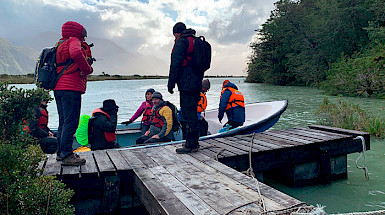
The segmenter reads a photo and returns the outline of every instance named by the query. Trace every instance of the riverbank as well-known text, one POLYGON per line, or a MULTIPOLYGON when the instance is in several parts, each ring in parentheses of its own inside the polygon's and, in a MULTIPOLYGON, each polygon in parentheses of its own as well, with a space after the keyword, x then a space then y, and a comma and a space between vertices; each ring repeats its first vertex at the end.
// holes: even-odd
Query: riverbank
MULTIPOLYGON (((88 77, 88 81, 95 81, 116 80, 133 80, 152 79, 166 79, 169 77, 167 76, 163 76, 143 75, 145 76, 137 75, 116 75, 103 74, 99 75, 89 75, 88 77)), ((4 82, 6 81, 10 83, 11 84, 33 84, 34 82, 34 74, 20 75, 13 75, 1 74, 0 77, 0 82, 4 82)), ((216 75, 218 76, 204 76, 207 78, 243 78, 243 76, 220 76, 216 75)))

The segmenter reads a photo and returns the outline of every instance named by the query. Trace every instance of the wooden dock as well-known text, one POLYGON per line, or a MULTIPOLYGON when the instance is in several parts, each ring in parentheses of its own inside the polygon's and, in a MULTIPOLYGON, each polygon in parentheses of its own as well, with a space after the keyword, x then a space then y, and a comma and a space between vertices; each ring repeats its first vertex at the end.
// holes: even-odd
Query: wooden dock
POLYGON ((268 211, 286 211, 312 208, 304 203, 239 172, 245 170, 249 167, 249 153, 251 140, 253 137, 252 158, 252 167, 260 178, 265 174, 284 169, 286 178, 296 183, 320 178, 330 180, 339 175, 346 176, 346 154, 361 151, 363 146, 356 136, 365 136, 368 150, 370 141, 368 133, 318 126, 307 128, 297 128, 259 133, 254 136, 237 136, 204 141, 200 142, 201 147, 198 152, 186 155, 175 154, 176 145, 159 146, 146 148, 134 148, 123 150, 104 150, 84 153, 80 155, 88 160, 85 166, 61 166, 60 162, 56 162, 55 155, 49 157, 41 166, 44 170, 43 174, 56 176, 74 190, 76 194, 72 201, 76 209, 76 214, 117 213, 143 214, 147 212, 151 214, 235 214, 249 212, 258 214, 268 211))

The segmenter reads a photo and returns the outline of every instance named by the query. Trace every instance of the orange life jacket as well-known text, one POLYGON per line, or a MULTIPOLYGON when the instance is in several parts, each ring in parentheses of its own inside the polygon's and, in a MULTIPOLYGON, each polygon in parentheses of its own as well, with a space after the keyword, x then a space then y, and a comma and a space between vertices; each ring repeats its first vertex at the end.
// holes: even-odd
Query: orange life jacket
POLYGON ((231 87, 226 87, 222 90, 221 95, 222 97, 222 95, 226 89, 230 90, 232 93, 227 104, 226 110, 227 110, 234 107, 238 106, 245 107, 244 101, 244 97, 242 93, 239 91, 231 87))
POLYGON ((202 92, 201 91, 200 98, 200 99, 198 103, 197 112, 200 113, 206 110, 207 104, 207 100, 206 95, 202 92))
POLYGON ((167 105, 163 105, 159 107, 156 107, 158 108, 154 111, 152 111, 151 120, 151 124, 157 127, 162 128, 164 125, 165 124, 163 120, 162 121, 162 117, 159 112, 160 112, 160 108, 161 109, 165 106, 167 105))
MULTIPOLYGON (((116 136, 115 132, 104 132, 106 140, 109 142, 112 142, 116 140, 116 136)), ((110 115, 107 113, 103 111, 99 108, 95 110, 94 110, 92 114, 93 117, 95 113, 101 113, 105 115, 105 117, 106 115, 108 119, 110 119, 110 115)))
POLYGON ((40 112, 40 116, 38 120, 38 127, 44 130, 47 128, 48 122, 48 111, 45 109, 41 107, 39 107, 40 112))
POLYGON ((149 101, 147 101, 146 104, 146 108, 143 113, 142 122, 144 122, 145 126, 146 125, 150 124, 151 121, 152 107, 149 101))
MULTIPOLYGON (((190 36, 187 36, 189 37, 185 37, 188 39, 189 43, 188 49, 187 50, 186 57, 183 61, 182 67, 183 65, 183 67, 187 66, 188 63, 192 58, 194 51, 194 38, 190 36)), ((180 38, 182 37, 180 37, 176 39, 175 42, 180 38)), ((174 49, 174 47, 172 50, 172 54, 174 49)))

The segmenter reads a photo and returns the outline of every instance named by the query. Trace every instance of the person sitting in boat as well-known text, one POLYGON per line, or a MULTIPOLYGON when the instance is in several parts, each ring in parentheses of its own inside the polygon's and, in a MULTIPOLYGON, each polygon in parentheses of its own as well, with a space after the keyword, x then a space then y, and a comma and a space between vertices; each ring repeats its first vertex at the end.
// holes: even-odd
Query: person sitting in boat
POLYGON ((91 150, 98 150, 114 148, 120 148, 119 144, 115 142, 116 138, 116 134, 115 134, 117 123, 117 113, 119 108, 113 99, 110 99, 103 101, 103 107, 97 109, 93 111, 92 116, 89 121, 89 143, 91 146, 91 150))
POLYGON ((145 100, 137 110, 134 115, 130 118, 130 120, 122 122, 121 124, 123 124, 127 125, 133 122, 139 117, 143 114, 142 121, 141 132, 142 130, 142 135, 149 129, 150 125, 150 121, 151 113, 153 106, 152 100, 152 95, 155 91, 155 90, 151 88, 146 91, 145 96, 146 102, 145 100))
POLYGON ((150 128, 146 131, 144 135, 140 136, 136 141, 136 144, 143 144, 159 142, 169 142, 175 139, 172 132, 173 122, 172 110, 169 108, 163 100, 162 94, 158 92, 154 92, 152 95, 153 109, 151 116, 150 128))
POLYGON ((45 101, 41 101, 41 103, 35 110, 35 115, 34 119, 31 120, 25 128, 24 126, 24 130, 30 132, 30 134, 34 137, 38 139, 38 142, 40 146, 44 153, 48 154, 52 154, 56 152, 58 144, 58 141, 54 134, 48 127, 48 116, 47 105, 49 101, 50 100, 43 100, 45 101))
POLYGON ((221 95, 220 100, 218 115, 219 120, 220 124, 224 116, 224 113, 226 113, 228 120, 225 125, 229 125, 230 129, 236 128, 237 127, 242 126, 245 121, 245 105, 244 98, 243 94, 239 91, 238 90, 237 86, 229 81, 230 80, 225 80, 223 83, 221 95))

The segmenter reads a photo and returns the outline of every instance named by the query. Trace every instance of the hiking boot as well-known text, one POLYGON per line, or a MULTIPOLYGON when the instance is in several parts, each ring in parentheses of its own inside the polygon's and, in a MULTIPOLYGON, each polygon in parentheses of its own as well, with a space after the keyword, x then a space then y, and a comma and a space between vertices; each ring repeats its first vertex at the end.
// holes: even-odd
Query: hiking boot
POLYGON ((67 157, 63 160, 62 165, 67 166, 72 166, 83 165, 87 162, 86 161, 84 158, 80 158, 80 156, 76 154, 73 154, 67 157))
POLYGON ((56 160, 58 161, 62 161, 66 158, 64 157, 63 157, 58 154, 57 153, 56 160))
POLYGON ((196 152, 198 151, 198 148, 196 148, 192 149, 184 146, 181 148, 176 149, 176 153, 179 154, 186 154, 196 152))

